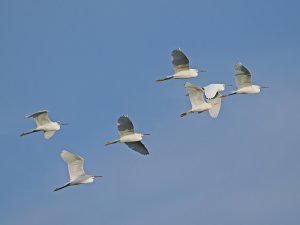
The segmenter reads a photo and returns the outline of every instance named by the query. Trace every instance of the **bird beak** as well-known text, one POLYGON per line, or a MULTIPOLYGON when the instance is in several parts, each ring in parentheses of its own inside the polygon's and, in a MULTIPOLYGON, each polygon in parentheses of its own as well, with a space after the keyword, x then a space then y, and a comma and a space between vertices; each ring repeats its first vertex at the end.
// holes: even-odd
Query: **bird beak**
POLYGON ((225 84, 226 87, 231 86, 233 85, 230 84, 225 84))
POLYGON ((207 70, 199 70, 199 72, 207 72, 207 70))
POLYGON ((60 125, 68 125, 68 123, 60 123, 60 125))
POLYGON ((263 88, 268 88, 270 87, 262 86, 260 87, 263 88))
POLYGON ((104 176, 102 176, 92 176, 95 178, 100 178, 104 176))
POLYGON ((142 134, 145 135, 151 135, 149 134, 142 134))

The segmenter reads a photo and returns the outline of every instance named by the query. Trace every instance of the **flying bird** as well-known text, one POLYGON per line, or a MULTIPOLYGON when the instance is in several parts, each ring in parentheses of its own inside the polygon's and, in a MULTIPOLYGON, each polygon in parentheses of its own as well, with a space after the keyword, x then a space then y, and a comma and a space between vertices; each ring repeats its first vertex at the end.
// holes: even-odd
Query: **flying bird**
POLYGON ((157 80, 155 81, 159 82, 167 80, 174 78, 175 79, 185 79, 190 78, 197 77, 199 72, 207 72, 204 70, 191 69, 189 66, 189 60, 185 54, 184 54, 180 48, 172 51, 171 55, 172 65, 173 63, 173 68, 175 72, 175 74, 157 80))
POLYGON ((135 133, 133 124, 132 123, 128 116, 123 115, 118 119, 117 126, 120 138, 116 140, 110 141, 106 143, 106 146, 109 145, 116 143, 124 143, 130 148, 133 150, 138 152, 143 155, 148 155, 149 153, 147 149, 143 143, 141 141, 144 135, 148 135, 150 134, 135 133))
POLYGON ((185 83, 185 88, 187 89, 190 100, 192 107, 190 110, 180 115, 182 117, 195 112, 200 113, 207 111, 208 111, 210 115, 212 118, 216 118, 218 115, 220 111, 221 105, 221 95, 218 91, 217 94, 212 99, 208 99, 206 103, 205 98, 205 93, 204 89, 188 82, 185 83))
POLYGON ((103 176, 87 175, 86 175, 83 168, 84 160, 81 156, 75 154, 65 150, 63 150, 60 155, 63 160, 67 163, 69 173, 70 181, 63 186, 55 189, 54 191, 56 191, 60 190, 69 186, 84 184, 90 183, 94 182, 94 178, 102 177, 103 176))
POLYGON ((237 63, 234 68, 235 72, 235 83, 236 81, 237 90, 232 92, 231 94, 227 94, 222 96, 223 97, 225 97, 236 94, 256 94, 260 92, 262 88, 268 88, 263 86, 252 84, 251 78, 251 74, 247 68, 241 63, 237 63))
POLYGON ((52 122, 49 118, 47 109, 43 111, 40 111, 35 113, 31 115, 26 116, 25 118, 33 118, 35 122, 37 127, 34 129, 28 132, 24 132, 19 136, 24 136, 32 133, 37 132, 43 131, 45 139, 50 139, 56 132, 56 131, 60 130, 61 125, 68 125, 65 123, 63 123, 59 121, 55 122, 52 122))

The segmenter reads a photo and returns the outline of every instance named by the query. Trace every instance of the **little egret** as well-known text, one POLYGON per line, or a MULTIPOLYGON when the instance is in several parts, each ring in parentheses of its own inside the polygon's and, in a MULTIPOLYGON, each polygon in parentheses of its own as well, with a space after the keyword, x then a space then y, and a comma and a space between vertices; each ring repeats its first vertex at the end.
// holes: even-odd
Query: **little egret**
POLYGON ((19 136, 23 136, 36 132, 43 131, 45 139, 50 139, 56 132, 56 131, 60 130, 61 125, 68 125, 65 123, 63 123, 59 121, 55 122, 53 122, 49 119, 47 110, 43 110, 45 111, 40 111, 35 113, 31 115, 26 116, 25 118, 33 118, 37 126, 36 128, 28 132, 24 132, 19 136))
POLYGON ((83 158, 78 155, 72 153, 65 150, 63 150, 60 155, 61 155, 62 159, 67 163, 69 173, 70 181, 63 186, 55 189, 54 191, 57 191, 69 186, 83 184, 92 183, 94 180, 94 178, 102 177, 103 176, 86 175, 83 168, 84 160, 83 158))
POLYGON ((159 82, 167 80, 174 78, 175 79, 184 79, 196 77, 198 76, 198 72, 207 72, 204 70, 191 69, 189 66, 189 60, 185 54, 184 54, 180 48, 172 51, 171 56, 173 67, 175 74, 157 80, 155 81, 159 82))
POLYGON ((237 90, 232 92, 231 94, 227 94, 222 96, 223 97, 225 97, 236 94, 256 94, 260 92, 261 88, 268 88, 263 86, 252 84, 251 78, 251 74, 247 68, 240 63, 237 63, 234 68, 235 72, 235 80, 237 88, 237 90))
POLYGON ((120 138, 116 140, 110 141, 106 143, 106 146, 109 145, 116 143, 125 143, 127 146, 133 150, 138 152, 143 155, 148 155, 149 153, 147 149, 141 141, 144 135, 150 135, 148 134, 135 133, 133 124, 132 123, 128 116, 122 115, 118 120, 117 127, 119 132, 120 138))
POLYGON ((192 107, 190 110, 180 115, 182 117, 187 115, 191 113, 195 113, 196 112, 201 113, 207 110, 212 118, 216 118, 218 115, 220 110, 221 104, 221 96, 218 91, 214 98, 210 99, 209 98, 207 103, 205 100, 204 95, 204 91, 202 88, 188 82, 185 83, 185 88, 187 89, 190 100, 192 107))

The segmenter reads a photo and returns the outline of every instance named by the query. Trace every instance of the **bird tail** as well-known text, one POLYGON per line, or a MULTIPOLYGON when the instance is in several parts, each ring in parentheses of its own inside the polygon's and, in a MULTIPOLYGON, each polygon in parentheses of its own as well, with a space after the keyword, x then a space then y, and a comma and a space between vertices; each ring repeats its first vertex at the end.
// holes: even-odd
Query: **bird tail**
POLYGON ((167 76, 167 77, 156 80, 156 82, 160 82, 174 78, 173 77, 173 75, 169 76, 167 76))
POLYGON ((71 185, 72 184, 68 183, 63 186, 55 189, 54 192, 62 189, 71 185))
POLYGON ((24 136, 32 133, 38 132, 40 130, 31 130, 33 131, 25 132, 21 133, 20 136, 24 136))

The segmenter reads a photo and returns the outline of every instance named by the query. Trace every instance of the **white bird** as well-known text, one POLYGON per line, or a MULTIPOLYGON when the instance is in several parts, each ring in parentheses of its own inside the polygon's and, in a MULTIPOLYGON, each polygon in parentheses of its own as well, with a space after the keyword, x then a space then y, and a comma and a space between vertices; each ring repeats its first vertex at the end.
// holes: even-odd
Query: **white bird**
POLYGON ((237 90, 232 92, 231 94, 227 94, 222 96, 225 97, 236 94, 256 94, 260 92, 261 88, 268 88, 263 86, 252 84, 251 78, 251 74, 247 68, 240 63, 237 63, 234 68, 235 72, 235 80, 237 88, 237 90))
POLYGON ((174 78, 175 79, 185 79, 190 78, 197 77, 199 72, 207 72, 204 70, 191 69, 189 66, 189 60, 185 54, 184 54, 180 48, 172 51, 171 55, 172 65, 173 63, 173 68, 175 72, 175 74, 157 80, 155 81, 159 82, 167 80, 174 78))
POLYGON ((57 191, 69 186, 83 184, 92 183, 94 180, 94 178, 102 177, 103 176, 87 175, 86 175, 83 168, 84 160, 82 157, 73 153, 63 150, 60 155, 61 155, 62 159, 67 163, 69 173, 70 181, 63 186, 55 189, 54 191, 57 191))
POLYGON ((37 127, 34 129, 28 132, 23 132, 20 136, 28 135, 28 134, 36 132, 43 131, 45 139, 50 139, 56 132, 56 131, 60 130, 61 125, 67 125, 67 123, 63 123, 59 121, 55 122, 52 122, 49 118, 47 109, 43 111, 40 111, 35 113, 31 115, 26 116, 25 118, 33 118, 35 122, 37 127))
POLYGON ((144 155, 148 155, 149 153, 147 149, 141 141, 144 135, 148 135, 150 134, 135 133, 133 124, 132 123, 128 116, 123 115, 118 119, 117 126, 119 132, 120 138, 116 140, 110 141, 106 143, 106 146, 109 145, 116 143, 124 143, 130 148, 135 151, 139 152, 139 153, 144 155))
POLYGON ((219 92, 216 94, 214 98, 206 100, 209 102, 205 101, 204 95, 204 91, 202 88, 188 82, 185 83, 185 88, 187 89, 190 100, 192 107, 190 110, 180 115, 182 117, 195 112, 201 113, 207 111, 208 111, 210 115, 212 118, 216 118, 218 115, 220 111, 221 105, 221 96, 219 92))

